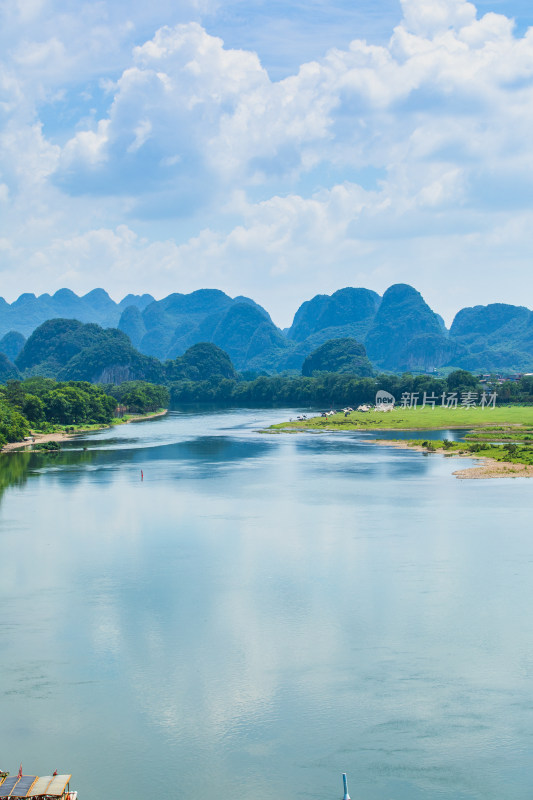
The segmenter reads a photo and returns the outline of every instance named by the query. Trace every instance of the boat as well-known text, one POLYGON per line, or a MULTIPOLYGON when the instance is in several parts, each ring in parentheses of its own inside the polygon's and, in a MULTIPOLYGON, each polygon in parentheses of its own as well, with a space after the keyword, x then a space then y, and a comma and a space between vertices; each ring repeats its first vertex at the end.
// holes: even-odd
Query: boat
POLYGON ((47 776, 23 775, 20 769, 18 775, 10 777, 8 772, 0 772, 0 800, 21 800, 25 798, 32 798, 32 800, 70 800, 77 800, 77 791, 70 791, 70 780, 72 776, 67 774, 60 775, 56 774, 47 776))

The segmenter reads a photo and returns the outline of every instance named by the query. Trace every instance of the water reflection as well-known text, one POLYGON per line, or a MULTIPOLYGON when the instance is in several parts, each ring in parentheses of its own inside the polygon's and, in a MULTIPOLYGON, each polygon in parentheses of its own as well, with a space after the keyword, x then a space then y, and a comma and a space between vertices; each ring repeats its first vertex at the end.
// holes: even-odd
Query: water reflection
POLYGON ((462 441, 469 430, 465 429, 419 430, 414 431, 393 429, 389 430, 373 431, 368 433, 372 438, 381 439, 388 439, 411 440, 413 439, 439 441, 445 440, 456 441, 462 441))
POLYGON ((0 535, 7 564, 0 587, 0 700, 3 726, 11 732, 2 756, 12 765, 30 758, 37 773, 62 765, 72 771, 84 799, 105 795, 112 775, 114 794, 134 799, 165 791, 197 800, 211 794, 270 800, 291 796, 338 797, 340 771, 352 772, 351 795, 369 800, 529 798, 533 770, 528 755, 533 729, 533 633, 526 613, 532 598, 531 492, 525 480, 463 483, 451 477, 454 460, 374 446, 358 435, 261 436, 253 431, 274 416, 255 412, 178 416, 150 425, 97 434, 54 457, 21 453, 21 466, 0 506, 0 535))
POLYGON ((87 451, 73 451, 66 449, 59 451, 25 451, 0 454, 0 500, 6 489, 12 486, 24 486, 29 476, 51 468, 63 468, 90 464, 94 459, 94 454, 87 451))

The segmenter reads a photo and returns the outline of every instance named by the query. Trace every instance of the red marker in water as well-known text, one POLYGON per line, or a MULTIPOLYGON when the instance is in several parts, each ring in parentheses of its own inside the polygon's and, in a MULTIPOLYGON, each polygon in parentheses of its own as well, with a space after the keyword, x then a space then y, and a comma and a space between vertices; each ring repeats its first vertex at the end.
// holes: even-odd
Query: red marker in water
POLYGON ((141 469, 141 481, 143 481, 143 472, 141 469))

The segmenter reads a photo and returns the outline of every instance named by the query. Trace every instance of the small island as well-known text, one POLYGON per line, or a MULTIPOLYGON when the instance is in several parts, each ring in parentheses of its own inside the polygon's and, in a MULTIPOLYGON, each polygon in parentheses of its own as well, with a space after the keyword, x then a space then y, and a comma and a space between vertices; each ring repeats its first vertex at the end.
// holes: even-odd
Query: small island
POLYGON ((453 473, 460 478, 533 477, 533 406, 506 405, 494 408, 468 407, 447 408, 441 407, 395 408, 386 412, 376 409, 365 411, 356 411, 346 408, 339 412, 324 412, 320 415, 286 422, 271 426, 269 432, 285 432, 308 431, 312 432, 375 431, 390 431, 391 435, 386 439, 374 439, 375 444, 412 449, 426 453, 440 453, 446 456, 455 456, 482 459, 482 465, 453 473), (467 430, 461 441, 451 441, 447 439, 400 438, 393 435, 397 431, 462 430, 467 430))

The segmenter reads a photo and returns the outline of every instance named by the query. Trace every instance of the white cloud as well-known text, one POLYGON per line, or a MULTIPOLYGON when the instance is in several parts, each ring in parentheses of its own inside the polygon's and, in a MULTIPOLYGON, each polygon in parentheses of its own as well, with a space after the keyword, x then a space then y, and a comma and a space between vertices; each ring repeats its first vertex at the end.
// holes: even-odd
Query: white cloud
POLYGON ((235 207, 239 207, 243 221, 225 233, 207 228, 179 245, 171 239, 151 241, 123 224, 113 229, 102 227, 68 237, 29 228, 32 238, 40 236, 42 245, 4 253, 3 261, 8 266, 22 260, 25 264, 25 284, 4 272, 3 285, 29 291, 55 290, 66 284, 82 294, 97 285, 103 285, 118 299, 129 291, 149 291, 161 297, 173 291, 188 292, 200 287, 217 286, 232 295, 249 294, 271 311, 277 324, 288 325, 299 303, 318 292, 330 293, 345 285, 366 286, 382 292, 405 274, 449 323, 460 306, 491 301, 523 302, 522 296, 514 296, 516 281, 529 269, 530 257, 522 247, 530 238, 533 212, 521 212, 511 220, 501 213, 485 214, 474 224, 456 211, 454 220, 434 213, 461 177, 455 174, 427 175, 415 198, 408 201, 400 194, 391 196, 390 187, 371 193, 353 184, 338 185, 306 199, 299 196, 275 197, 259 203, 249 203, 241 197, 235 198, 235 207), (504 260, 509 277, 502 289, 499 268, 504 260))
POLYGON ((105 148, 108 142, 108 138, 109 120, 100 120, 97 125, 96 130, 88 130, 80 132, 71 140, 66 145, 63 150, 62 158, 63 164, 67 169, 73 163, 80 161, 92 166, 102 163, 105 159, 105 148))
POLYGON ((517 271, 529 263, 533 172, 533 30, 518 38, 509 17, 492 13, 477 18, 475 6, 463 0, 402 0, 403 19, 384 46, 355 39, 346 49, 334 48, 283 80, 273 81, 253 51, 230 48, 195 21, 165 25, 138 42, 140 11, 134 3, 131 20, 116 17, 108 4, 82 4, 77 19, 65 1, 57 6, 43 0, 25 8, 13 2, 1 5, 5 26, 0 42, 18 29, 0 67, 0 237, 10 246, 3 248, 5 286, 47 291, 65 285, 84 291, 99 283, 118 294, 131 290, 159 293, 213 286, 259 298, 285 323, 300 301, 313 294, 357 283, 381 290, 396 280, 411 281, 431 299, 431 280, 441 284, 435 295, 437 310, 450 314, 455 290, 446 288, 446 270, 466 287, 468 266, 483 273, 483 287, 472 277, 472 289, 494 300, 510 289, 495 277, 487 280, 486 264, 496 267, 508 246, 517 271), (24 263, 24 278, 7 279, 6 271, 24 263), (108 94, 97 97, 96 75, 108 94), (53 128, 63 113, 64 125, 53 128), (426 271, 431 261, 440 269, 426 271))
MULTIPOLYGON (((152 40, 134 50, 134 65, 125 70, 117 82, 109 117, 99 121, 99 133, 105 125, 105 136, 92 135, 90 150, 86 144, 87 131, 80 131, 65 145, 66 162, 70 170, 75 168, 77 159, 82 169, 85 161, 93 165, 112 160, 116 163, 141 149, 149 137, 159 156, 155 164, 171 166, 181 163, 184 170, 188 169, 188 161, 211 160, 203 153, 208 151, 210 138, 226 114, 233 114, 242 97, 254 91, 258 85, 270 83, 255 54, 242 51, 225 50, 221 40, 207 34, 196 22, 185 25, 160 29, 152 40)), ((163 173, 160 180, 165 181, 168 177, 163 173)))
POLYGON ((403 0, 405 20, 395 31, 388 48, 354 40, 347 51, 332 50, 322 61, 304 64, 296 75, 273 83, 253 53, 225 49, 221 40, 208 34, 196 23, 160 29, 152 39, 134 50, 134 63, 119 78, 108 118, 100 120, 98 132, 105 126, 106 136, 80 130, 64 148, 68 168, 82 187, 87 165, 107 169, 115 191, 121 162, 138 153, 132 167, 146 175, 145 190, 152 192, 156 183, 164 185, 196 170, 205 172, 214 187, 211 195, 218 199, 216 187, 277 186, 290 185, 311 170, 334 165, 337 169, 373 166, 392 174, 408 162, 415 173, 421 163, 447 161, 449 171, 466 158, 481 164, 496 148, 501 159, 530 151, 529 140, 516 135, 532 124, 533 34, 516 40, 509 19, 493 13, 476 20, 474 6, 460 0, 403 0), (142 147, 150 139, 151 155, 142 147), (171 173, 161 169, 161 165, 175 168, 171 173))
POLYGON ((405 27, 414 33, 423 37, 430 36, 452 29, 458 30, 472 23, 476 16, 476 7, 465 0, 401 0, 405 27))
POLYGON ((14 61, 19 65, 28 68, 41 70, 52 62, 61 62, 65 59, 66 53, 66 49, 62 42, 55 37, 43 42, 22 43, 14 54, 14 61))
POLYGON ((21 127, 15 123, 8 123, 0 132, 0 175, 8 185, 14 198, 24 195, 29 200, 34 193, 45 185, 47 180, 57 167, 60 149, 46 140, 42 133, 42 126, 38 123, 21 127))

